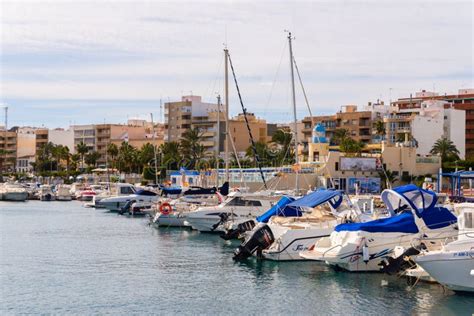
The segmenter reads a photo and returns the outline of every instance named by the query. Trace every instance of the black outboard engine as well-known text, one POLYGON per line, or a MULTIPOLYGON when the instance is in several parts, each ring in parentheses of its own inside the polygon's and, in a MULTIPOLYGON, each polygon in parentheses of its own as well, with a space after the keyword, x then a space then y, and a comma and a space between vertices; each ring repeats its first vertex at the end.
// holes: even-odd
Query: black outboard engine
POLYGON ((219 236, 225 240, 238 239, 241 234, 245 232, 250 231, 256 226, 255 221, 251 220, 250 220, 243 223, 237 225, 236 229, 231 229, 226 231, 225 234, 219 236))
POLYGON ((213 231, 219 227, 219 226, 223 224, 228 220, 229 216, 227 213, 220 213, 219 215, 220 219, 219 222, 215 223, 212 227, 211 231, 213 231))
POLYGON ((261 251, 268 248, 275 240, 274 236, 271 230, 268 225, 264 224, 262 226, 256 227, 252 235, 249 236, 234 252, 233 259, 237 261, 244 260, 250 257, 256 251, 261 251))
POLYGON ((404 253, 399 256, 395 258, 389 257, 387 258, 378 265, 382 266, 381 271, 390 275, 393 275, 406 270, 417 265, 411 258, 411 256, 419 255, 420 251, 413 247, 409 247, 404 253))

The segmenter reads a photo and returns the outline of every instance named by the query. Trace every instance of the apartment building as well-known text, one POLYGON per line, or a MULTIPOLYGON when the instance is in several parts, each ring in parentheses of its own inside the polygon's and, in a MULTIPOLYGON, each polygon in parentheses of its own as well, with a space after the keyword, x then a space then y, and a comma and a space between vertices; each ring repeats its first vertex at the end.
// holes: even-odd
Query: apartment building
MULTIPOLYGON (((248 148, 251 144, 251 140, 248 131, 244 115, 240 113, 239 115, 229 120, 229 132, 238 153, 245 153, 248 148)), ((261 142, 266 143, 271 140, 267 128, 267 124, 265 120, 258 118, 252 113, 247 113, 247 118, 252 135, 255 142, 261 142)))
POLYGON ((225 112, 211 111, 202 116, 196 116, 192 117, 192 128, 199 128, 201 139, 201 145, 204 147, 206 155, 210 156, 214 156, 217 152, 222 153, 225 149, 225 135, 226 127, 225 116, 225 112))
POLYGON ((166 132, 165 137, 165 141, 178 141, 181 139, 184 132, 192 127, 193 117, 198 118, 203 118, 207 117, 209 112, 217 112, 218 105, 216 104, 202 102, 202 98, 199 96, 182 96, 181 101, 173 102, 169 102, 165 103, 165 128, 166 132))
POLYGON ((44 145, 48 143, 48 135, 49 133, 48 129, 42 128, 38 128, 40 129, 35 129, 36 141, 36 152, 40 150, 44 145))
POLYGON ((391 114, 385 116, 383 120, 386 125, 386 143, 390 146, 402 142, 413 142, 417 149, 417 154, 425 156, 430 154, 432 147, 437 140, 443 137, 450 139, 455 144, 459 151, 461 159, 465 157, 465 111, 456 109, 451 104, 441 100, 425 100, 420 103, 420 107, 405 107, 399 108, 391 114))
POLYGON ((11 172, 15 170, 15 164, 17 156, 17 135, 16 131, 9 131, 4 128, 0 132, 0 168, 1 172, 11 172))
POLYGON ((371 142, 372 136, 371 132, 372 124, 372 112, 368 111, 358 111, 358 107, 355 105, 345 105, 347 106, 342 106, 340 111, 334 115, 322 116, 306 117, 301 121, 304 123, 303 134, 303 142, 307 144, 312 135, 313 128, 318 124, 320 124, 326 128, 326 136, 330 141, 334 136, 334 132, 338 129, 346 129, 354 140, 363 142, 367 144, 371 142))
POLYGON ((95 125, 75 125, 70 127, 73 132, 74 138, 73 144, 74 142, 74 148, 78 148, 77 147, 78 144, 83 143, 88 147, 89 151, 97 150, 96 149, 96 132, 95 125))
MULTIPOLYGON (((457 94, 447 95, 449 94, 440 95, 437 93, 424 90, 415 93, 414 97, 412 96, 398 99, 397 101, 392 102, 392 106, 400 110, 408 110, 419 109, 423 101, 432 100, 445 101, 445 108, 452 108, 465 111, 465 124, 464 122, 465 138, 464 144, 465 152, 465 159, 474 159, 474 89, 459 89, 457 94)), ((455 132, 456 127, 453 127, 452 132, 455 132)))

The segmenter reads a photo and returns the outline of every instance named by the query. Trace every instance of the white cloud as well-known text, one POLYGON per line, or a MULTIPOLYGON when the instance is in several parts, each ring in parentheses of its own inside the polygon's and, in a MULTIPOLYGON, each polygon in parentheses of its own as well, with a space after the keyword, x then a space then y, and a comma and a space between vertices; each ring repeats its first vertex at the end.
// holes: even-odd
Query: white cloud
MULTIPOLYGON (((457 88, 473 86, 472 3, 445 1, 394 2, 390 1, 285 2, 209 2, 191 3, 133 2, 127 3, 111 1, 77 2, 2 2, 2 41, 1 98, 6 101, 23 99, 38 100, 65 99, 159 100, 164 97, 178 98, 182 92, 199 94, 213 100, 215 91, 222 91, 222 48, 226 38, 234 62, 246 105, 251 110, 271 118, 289 110, 288 59, 284 29, 291 29, 296 37, 294 51, 314 112, 336 109, 341 105, 349 103, 362 104, 380 97, 388 99, 390 88, 392 98, 405 96, 421 88, 431 89, 434 83, 441 92, 455 92, 457 88), (281 68, 272 87, 280 60, 281 68)), ((234 92, 232 107, 236 113, 239 108, 234 92)), ((299 110, 304 111, 303 99, 299 96, 299 110)))

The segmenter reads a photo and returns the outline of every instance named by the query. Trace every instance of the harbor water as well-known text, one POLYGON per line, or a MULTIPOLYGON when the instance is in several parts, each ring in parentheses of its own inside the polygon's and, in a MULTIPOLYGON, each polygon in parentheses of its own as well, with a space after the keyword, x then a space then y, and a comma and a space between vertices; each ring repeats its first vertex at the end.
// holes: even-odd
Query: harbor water
POLYGON ((351 273, 336 271, 319 262, 261 262, 254 259, 241 263, 232 262, 232 253, 238 243, 225 242, 216 235, 202 234, 195 231, 169 228, 157 229, 148 225, 147 218, 134 218, 83 207, 80 202, 49 202, 29 201, 21 203, 0 202, 0 285, 0 314, 5 315, 25 313, 45 314, 299 314, 379 315, 388 313, 395 315, 429 314, 444 315, 471 315, 474 311, 474 296, 445 291, 439 285, 419 283, 413 288, 402 278, 375 273, 351 273))

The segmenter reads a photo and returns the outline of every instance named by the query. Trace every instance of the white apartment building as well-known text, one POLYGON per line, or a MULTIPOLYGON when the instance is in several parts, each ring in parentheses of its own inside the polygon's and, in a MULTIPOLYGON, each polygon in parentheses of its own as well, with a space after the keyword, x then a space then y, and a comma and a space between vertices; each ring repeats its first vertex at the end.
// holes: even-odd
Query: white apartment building
POLYGON ((51 142, 56 145, 60 145, 64 146, 68 148, 71 154, 75 154, 74 132, 72 129, 65 130, 63 129, 57 128, 59 129, 50 129, 48 132, 48 141, 51 142))
POLYGON ((398 109, 384 117, 387 133, 386 138, 387 144, 394 144, 401 141, 408 141, 410 134, 417 147, 417 154, 425 156, 429 154, 433 146, 438 139, 445 137, 452 141, 456 146, 460 153, 460 158, 464 160, 465 154, 465 141, 466 137, 465 132, 465 111, 453 108, 449 103, 439 100, 426 100, 422 102, 420 107, 398 109))

